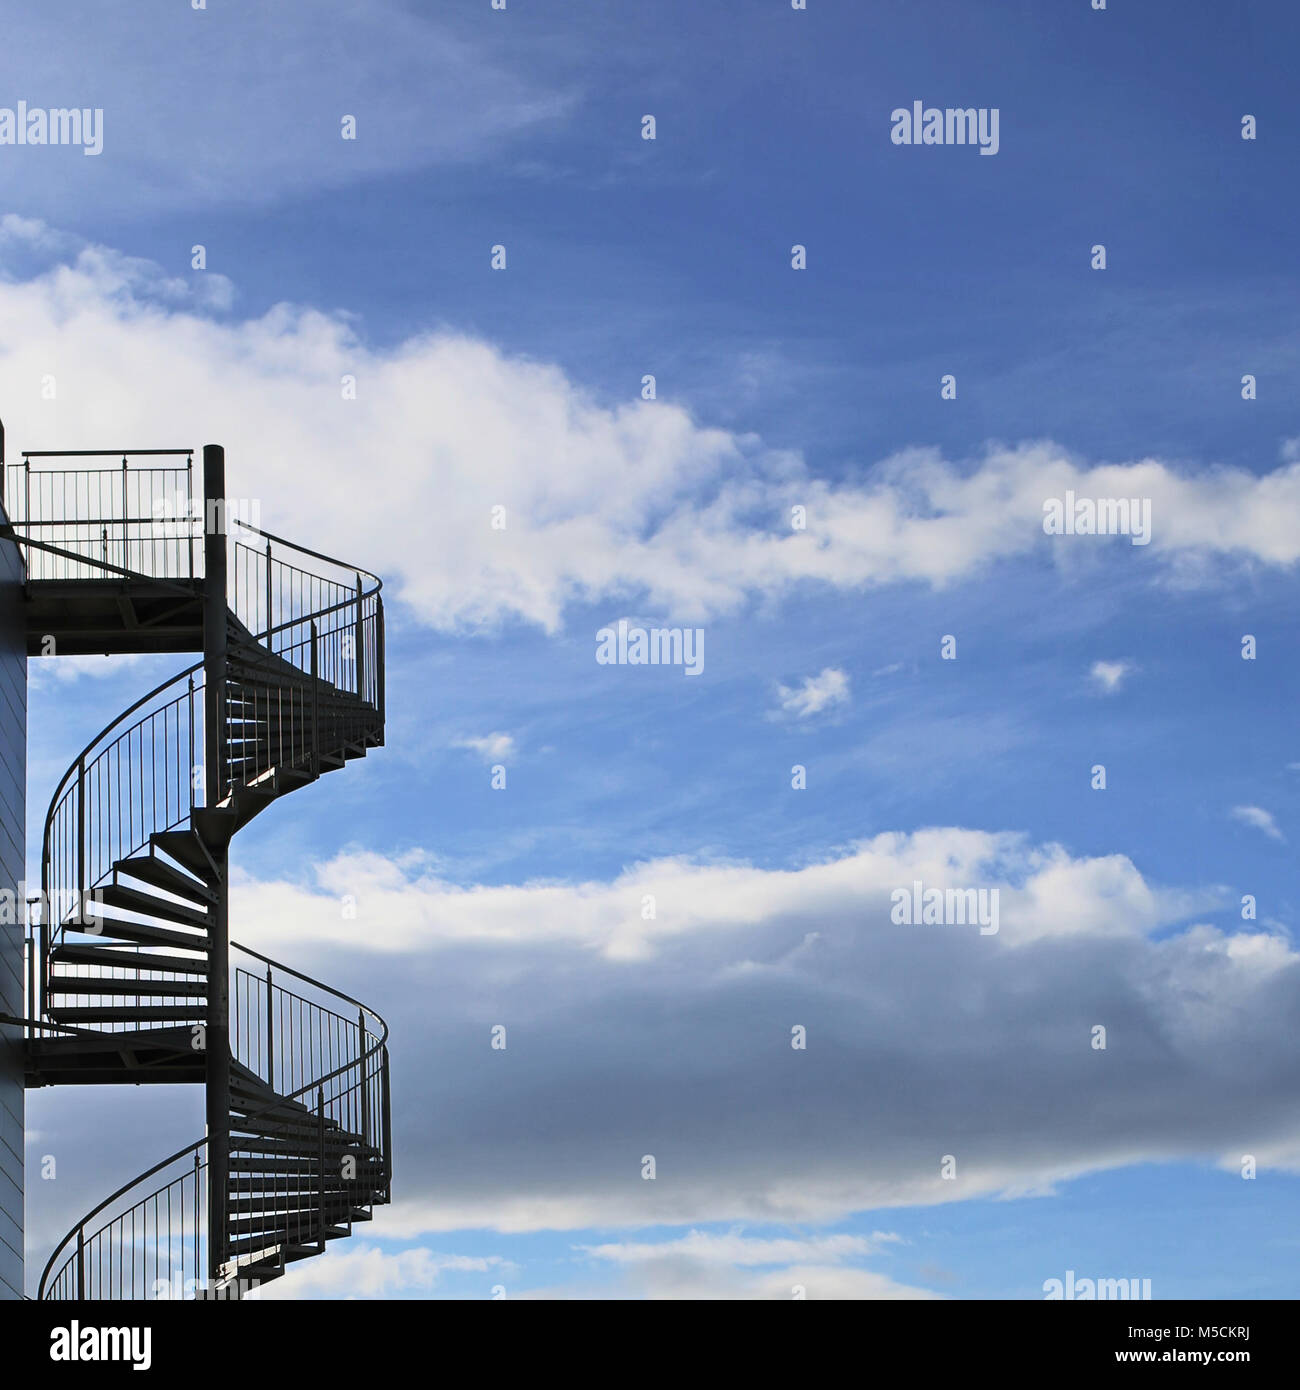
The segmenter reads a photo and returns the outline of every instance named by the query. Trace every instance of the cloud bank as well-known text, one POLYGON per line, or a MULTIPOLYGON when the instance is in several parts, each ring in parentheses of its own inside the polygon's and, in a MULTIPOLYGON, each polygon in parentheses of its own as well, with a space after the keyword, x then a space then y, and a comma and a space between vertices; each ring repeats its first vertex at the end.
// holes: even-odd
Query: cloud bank
POLYGON ((1189 474, 1158 460, 1089 465, 1049 441, 990 446, 973 459, 950 460, 931 449, 910 449, 836 480, 819 476, 800 455, 765 448, 757 438, 707 426, 670 401, 601 403, 552 365, 507 356, 488 343, 447 329, 376 349, 347 313, 283 304, 245 320, 220 313, 230 287, 199 276, 188 282, 103 248, 79 244, 37 223, 9 217, 0 222, 1 272, 0 326, 0 368, 7 382, 6 419, 14 448, 227 444, 229 489, 261 500, 264 525, 383 571, 416 618, 441 630, 476 631, 518 621, 557 632, 571 604, 626 598, 681 622, 696 622, 812 586, 852 592, 903 582, 945 587, 1016 556, 1067 566, 1104 552, 1165 582, 1204 583, 1226 562, 1291 568, 1300 560, 1300 461, 1260 474, 1221 468, 1189 474), (1045 536, 1042 504, 1071 490, 1079 497, 1150 497, 1154 538, 1139 553, 1114 536, 1045 536), (58 396, 41 398, 50 377, 58 396))
POLYGON ((1224 886, 1180 891, 1149 883, 1125 856, 1082 858, 1016 835, 940 828, 884 835, 790 871, 667 858, 630 867, 612 881, 464 888, 442 881, 424 859, 344 855, 320 867, 313 884, 244 883, 231 911, 272 952, 292 940, 295 961, 365 998, 383 998, 395 1018, 394 1105, 403 1182, 397 1206, 378 1217, 377 1235, 483 1228, 505 1231, 732 1222, 825 1223, 874 1208, 1043 1192, 1086 1172, 1145 1161, 1198 1160, 1223 1163, 1228 1182, 1246 1152, 1264 1164, 1300 1168, 1299 1082, 1288 1058, 1300 1014, 1300 959, 1285 937, 1257 927, 1219 928, 1204 919, 1236 901, 1224 886), (894 926, 889 893, 919 880, 928 885, 996 888, 1001 896, 1001 932, 983 937, 975 926, 894 926), (356 920, 342 914, 342 895, 355 896, 356 920), (506 1028, 506 1049, 490 1047, 495 1026, 506 1028), (642 1179, 644 1156, 656 1157, 656 1178, 642 1179), (955 1158, 955 1178, 940 1175, 945 1154, 955 1158))

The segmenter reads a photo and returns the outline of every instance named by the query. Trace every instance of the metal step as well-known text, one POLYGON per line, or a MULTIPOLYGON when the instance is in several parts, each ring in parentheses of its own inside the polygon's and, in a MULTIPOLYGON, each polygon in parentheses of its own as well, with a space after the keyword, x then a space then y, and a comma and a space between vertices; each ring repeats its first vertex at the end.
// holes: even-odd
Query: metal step
POLYGON ((150 837, 151 843, 181 865, 204 878, 212 873, 212 868, 194 833, 189 829, 153 833, 150 837))
MULTIPOLYGON (((295 1102, 280 1101, 272 1108, 269 1100, 266 1111, 256 1105, 246 1107, 241 1103, 232 1104, 231 1124, 247 1127, 259 1137, 279 1137, 284 1134, 317 1133, 322 1127, 315 1113, 303 1108, 295 1102)), ((326 1117, 322 1126, 327 1139, 331 1134, 340 1135, 349 1134, 332 1118, 326 1117)), ((357 1144, 362 1142, 360 1136, 355 1136, 357 1144)))
POLYGON ((241 1281, 254 1282, 260 1286, 273 1280, 282 1277, 285 1271, 277 1256, 273 1259, 261 1261, 238 1267, 235 1278, 241 1281))
POLYGON ((52 994, 77 995, 100 995, 109 994, 130 997, 204 997, 207 992, 207 981, 155 981, 100 977, 81 977, 54 974, 49 978, 48 992, 52 994))
POLYGON ((176 923, 196 927, 206 932, 209 919, 206 910, 159 897, 153 894, 118 883, 109 883, 98 890, 99 899, 108 906, 176 923))
MULTIPOLYGON (((297 1160, 315 1170, 319 1167, 320 1144, 317 1139, 304 1136, 299 1140, 261 1137, 241 1138, 231 1137, 230 1152, 252 1161, 290 1159, 297 1160)), ((354 1161, 358 1175, 378 1161, 377 1153, 364 1151, 350 1144, 329 1144, 328 1137, 324 1149, 327 1170, 341 1172, 340 1164, 345 1157, 354 1161)), ((347 1181, 359 1181, 359 1177, 347 1181)))
POLYGON ((242 1081, 231 1083, 231 1124, 241 1123, 254 1118, 276 1118, 298 1120, 309 1117, 312 1124, 316 1124, 315 1114, 300 1102, 280 1096, 263 1083, 259 1086, 253 1083, 242 1081))
MULTIPOLYGON (((232 1146, 230 1174, 263 1175, 277 1175, 307 1185, 307 1190, 315 1190, 320 1179, 309 1170, 318 1165, 313 1154, 292 1158, 268 1157, 251 1157, 238 1154, 238 1146, 232 1146)), ((327 1189, 366 1187, 366 1178, 377 1176, 378 1159, 360 1157, 358 1163, 358 1176, 345 1184, 341 1177, 336 1175, 332 1165, 327 1162, 327 1189)), ((270 1182, 257 1181, 243 1190, 254 1192, 273 1186, 270 1182)))
MULTIPOLYGON (((140 944, 170 946, 206 952, 210 944, 207 936, 174 930, 100 914, 96 920, 102 931, 86 934, 102 936, 105 940, 122 939, 140 944)), ((73 928, 85 932, 85 927, 73 928)))
POLYGON ((113 866, 114 871, 191 900, 210 904, 216 901, 217 895, 207 883, 191 876, 150 852, 129 858, 116 861, 113 866))
POLYGON ((315 780, 315 774, 307 768, 293 765, 282 765, 276 768, 276 778, 277 784, 283 784, 282 791, 286 792, 315 780))
MULTIPOLYGON (((250 1143, 268 1139, 304 1145, 310 1151, 310 1145, 319 1143, 322 1132, 315 1117, 305 1118, 300 1121, 276 1117, 257 1116, 247 1121, 238 1120, 232 1117, 231 1127, 238 1132, 250 1132, 250 1143)), ((327 1149, 335 1148, 364 1150, 368 1146, 362 1137, 340 1128, 327 1120, 323 1130, 323 1136, 327 1149)))
POLYGON ((80 964, 103 967, 132 968, 174 973, 204 975, 208 974, 208 962, 203 958, 141 953, 104 946, 61 944, 50 951, 50 960, 57 963, 80 964))
MULTIPOLYGON (((230 1211, 269 1214, 278 1209, 290 1212, 317 1209, 320 1197, 308 1194, 289 1196, 276 1192, 260 1196, 240 1196, 227 1198, 230 1211)), ((348 1194, 329 1193, 326 1208, 327 1216, 337 1217, 348 1209, 348 1194)), ((358 1221, 373 1220, 372 1213, 364 1206, 356 1205, 354 1200, 350 1211, 351 1219, 358 1221)))
MULTIPOLYGON (((227 1222, 227 1235, 234 1238, 263 1237, 263 1244, 268 1246, 284 1243, 297 1243, 304 1239, 314 1239, 322 1221, 321 1215, 315 1208, 305 1208, 294 1212, 254 1214, 229 1218, 227 1222)), ((345 1219, 344 1208, 334 1210, 326 1209, 323 1219, 327 1229, 340 1229, 340 1220, 345 1219)))
MULTIPOLYGON (((298 1245, 308 1232, 296 1224, 292 1229, 285 1227, 275 1228, 256 1235, 238 1236, 226 1241, 226 1250, 231 1257, 280 1245, 302 1246, 298 1245)), ((327 1226, 318 1230, 313 1227, 310 1232, 312 1239, 323 1237, 326 1241, 345 1238, 351 1234, 346 1227, 327 1226)), ((317 1250, 308 1250, 305 1254, 316 1254, 317 1250)))
MULTIPOLYGON (((236 1139, 230 1145, 231 1154, 240 1158, 250 1172, 262 1171, 259 1165, 265 1164, 266 1173, 285 1172, 319 1181, 319 1145, 299 1144, 292 1140, 276 1143, 264 1143, 257 1139, 247 1142, 236 1139)), ((348 1189, 374 1186, 374 1179, 382 1171, 383 1161, 379 1151, 369 1146, 348 1145, 332 1147, 327 1144, 325 1150, 325 1172, 332 1185, 341 1184, 348 1189), (350 1158, 355 1166, 355 1176, 344 1179, 339 1164, 343 1158, 350 1158)))
POLYGON ((130 1008, 116 1008, 87 1006, 67 1008, 52 1005, 48 1012, 53 1020, 67 1024, 166 1021, 201 1023, 205 1021, 206 1009, 186 1006, 167 1006, 148 1005, 130 1008))
POLYGON ((285 1272, 281 1260, 282 1255, 286 1264, 317 1256, 322 1252, 316 1245, 308 1246, 280 1247, 276 1254, 270 1258, 239 1267, 238 1276, 243 1279, 255 1278, 263 1282, 280 1277, 285 1272))
POLYGON ((281 1102, 272 1107, 271 1097, 264 1100, 249 1097, 232 1089, 230 1124, 232 1131, 244 1133, 257 1138, 280 1137, 270 1131, 276 1121, 288 1121, 295 1131, 304 1130, 309 1125, 313 1135, 317 1132, 317 1120, 308 1112, 291 1110, 289 1102, 281 1102))
MULTIPOLYGON (((282 1202, 292 1199, 310 1203, 318 1203, 321 1195, 318 1181, 281 1176, 270 1183, 257 1179, 232 1177, 228 1185, 228 1201, 264 1203, 272 1199, 282 1202)), ((334 1184, 326 1188, 327 1206, 351 1204, 355 1208, 386 1204, 385 1185, 348 1184, 345 1188, 334 1184)))
MULTIPOLYGON (((229 1170, 231 1174, 279 1175, 307 1183, 310 1191, 311 1184, 317 1181, 304 1171, 304 1160, 300 1158, 288 1159, 242 1157, 233 1152, 229 1161, 229 1170)), ((272 1186, 269 1182, 257 1182, 250 1190, 254 1191, 272 1186)))

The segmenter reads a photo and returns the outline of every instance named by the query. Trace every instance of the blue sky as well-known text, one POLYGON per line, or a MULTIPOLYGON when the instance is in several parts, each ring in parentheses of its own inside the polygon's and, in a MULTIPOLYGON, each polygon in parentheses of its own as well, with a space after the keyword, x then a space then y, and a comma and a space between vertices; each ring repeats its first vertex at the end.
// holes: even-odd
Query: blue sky
MULTIPOLYGON (((542 4, 443 6, 138 6, 129 21, 89 4, 21 15, 0 62, 0 102, 104 107, 104 153, 8 148, 0 252, 0 380, 12 448, 226 443, 232 491, 262 497, 264 525, 384 573, 389 591, 389 740, 383 752, 270 811, 239 844, 235 935, 372 1001, 393 1025, 399 1201, 368 1234, 278 1284, 284 1296, 674 1295, 1035 1297, 1063 1272, 1151 1278, 1156 1297, 1295 1296, 1297 1257, 1295 842, 1300 749, 1294 730, 1300 435, 1296 412, 1294 11, 1281 4, 908 3, 542 4), (1003 931, 891 926, 888 887, 932 870, 1002 887, 1003 931), (595 630, 620 618, 704 628, 704 673, 596 665, 595 630), (1153 498, 1153 542, 1042 535, 1041 502, 1064 490, 1153 498), (889 113, 912 103, 999 108, 1000 151, 892 145, 889 113), (362 909, 348 941, 336 904, 348 892, 362 909), (642 893, 658 895, 662 927, 640 925, 642 893), (808 506, 809 536, 790 534, 790 506, 808 506), (512 1030, 505 1055, 486 1045, 496 1022, 512 1030)), ((33 1257, 103 1192, 198 1133, 197 1096, 133 1095, 140 1122, 86 1155, 108 1101, 66 1091, 30 1098, 33 1153, 63 1152, 60 1181, 28 1192, 33 1257)), ((34 844, 49 791, 81 741, 172 668, 164 660, 35 671, 29 796, 34 844)))

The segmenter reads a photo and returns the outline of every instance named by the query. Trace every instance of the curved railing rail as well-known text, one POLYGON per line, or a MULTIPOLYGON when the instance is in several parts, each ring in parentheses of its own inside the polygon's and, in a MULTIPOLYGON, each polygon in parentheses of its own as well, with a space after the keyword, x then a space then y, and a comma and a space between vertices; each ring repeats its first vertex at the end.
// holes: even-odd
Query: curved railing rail
POLYGON ((188 821, 196 805, 203 805, 204 689, 203 662, 199 662, 154 688, 105 727, 86 745, 55 788, 45 819, 42 844, 43 955, 61 940, 65 928, 94 928, 93 891, 110 876, 113 863, 143 849, 153 833, 174 829, 188 821), (144 707, 152 705, 131 724, 125 722, 144 707))
MULTIPOLYGON (((312 1072, 311 1077, 232 1123, 231 1158, 250 1148, 238 1135, 256 1135, 259 1125, 291 1113, 300 1118, 299 1102, 324 1136, 327 1124, 363 1138, 363 1152, 373 1153, 365 1185, 369 1194, 386 1187, 391 1177, 391 1123, 388 1068, 388 1025, 378 1013, 348 995, 233 941, 230 948, 265 965, 266 1032, 261 1031, 256 1010, 234 1007, 231 1042, 235 1059, 266 1081, 275 1065, 274 1039, 278 1036, 281 1050, 278 1074, 312 1072), (276 970, 304 982, 338 1002, 355 1006, 359 1014, 353 1019, 274 983, 276 970), (348 1022, 356 1047, 355 1055, 336 1060, 347 1033, 330 1020, 348 1022), (276 1013, 297 1018, 297 1028, 275 1030, 271 1022, 276 1013)), ((212 1292, 208 1278, 207 1139, 203 1138, 175 1152, 118 1189, 84 1216, 53 1249, 40 1278, 38 1299, 189 1298, 212 1292), (150 1188, 150 1180, 170 1171, 172 1175, 150 1188)), ((285 1244, 320 1240, 323 1211, 347 1209, 349 1179, 326 1171, 325 1164, 305 1159, 244 1195, 236 1220, 264 1224, 272 1216, 286 1226, 285 1244)), ((226 1296, 239 1297, 249 1290, 239 1285, 240 1271, 263 1258, 263 1249, 238 1253, 226 1262, 226 1296)))

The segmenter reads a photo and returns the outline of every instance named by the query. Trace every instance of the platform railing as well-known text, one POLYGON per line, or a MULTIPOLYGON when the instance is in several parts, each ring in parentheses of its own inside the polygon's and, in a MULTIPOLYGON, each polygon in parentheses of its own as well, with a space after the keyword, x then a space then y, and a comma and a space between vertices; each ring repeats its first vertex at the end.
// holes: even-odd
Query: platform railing
POLYGON ((28 543, 25 547, 29 580, 92 580, 105 578, 105 567, 143 577, 170 580, 191 580, 201 573, 204 518, 196 509, 193 487, 193 450, 24 451, 21 462, 3 467, 3 503, 17 538, 28 543), (44 460, 90 460, 72 467, 49 467, 44 460), (184 460, 165 464, 162 459, 184 460))

